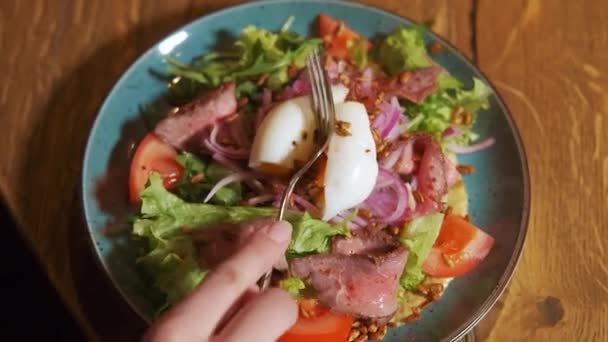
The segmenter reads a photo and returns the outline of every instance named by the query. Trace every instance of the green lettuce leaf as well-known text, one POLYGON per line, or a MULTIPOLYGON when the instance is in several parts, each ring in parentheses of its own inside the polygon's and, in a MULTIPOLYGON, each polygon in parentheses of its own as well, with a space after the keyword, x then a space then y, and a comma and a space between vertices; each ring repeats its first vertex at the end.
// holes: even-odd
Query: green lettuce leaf
POLYGON ((448 89, 458 89, 462 88, 463 85, 461 81, 446 72, 442 72, 438 77, 439 89, 443 90, 448 89))
POLYGON ((368 41, 363 39, 359 39, 355 40, 349 40, 348 43, 350 44, 349 49, 349 54, 352 58, 355 65, 359 70, 363 70, 367 66, 368 62, 368 41))
POLYGON ((402 232, 400 238, 400 242, 409 249, 409 254, 405 270, 400 280, 401 286, 407 290, 413 290, 424 280, 425 276, 422 269, 424 262, 428 256, 433 245, 438 236, 444 217, 444 213, 438 213, 412 219, 402 232))
POLYGON ((488 99, 491 94, 491 89, 482 81, 476 78, 473 78, 474 84, 472 90, 461 90, 456 93, 455 98, 455 102, 462 106, 465 110, 471 113, 476 113, 480 110, 484 109, 488 109, 490 106, 488 99))
POLYGON ((378 51, 378 60, 388 73, 394 75, 406 71, 431 66, 431 61, 428 56, 423 35, 425 28, 421 26, 417 26, 408 28, 402 27, 396 29, 383 40, 380 45, 378 51))
POLYGON ((280 287, 296 298, 300 296, 301 291, 305 289, 307 287, 306 286, 303 280, 299 278, 295 277, 290 277, 285 279, 280 282, 280 287))
POLYGON ((238 222, 252 218, 273 216, 277 210, 273 208, 239 207, 228 207, 199 203, 188 203, 164 188, 161 176, 155 173, 150 176, 150 185, 141 193, 142 203, 140 216, 134 223, 133 231, 136 235, 145 236, 151 235, 160 238, 165 238, 174 234, 178 234, 183 227, 195 228, 208 225, 229 222, 238 222))
POLYGON ((197 259, 195 246, 190 238, 185 236, 176 237, 171 239, 160 239, 148 235, 150 252, 137 260, 137 264, 142 268, 145 273, 153 279, 156 287, 166 295, 166 301, 165 306, 170 305, 180 300, 185 295, 194 289, 203 279, 207 271, 200 268, 197 259))
POLYGON ((331 237, 338 235, 348 235, 351 231, 344 225, 335 225, 319 220, 314 219, 307 213, 292 222, 293 228, 292 238, 288 252, 293 255, 297 255, 313 253, 322 253, 329 252, 331 245, 331 237))
MULTIPOLYGON (((153 236, 159 239, 164 239, 181 234, 181 229, 185 227, 196 229, 204 226, 222 223, 235 223, 254 218, 269 217, 276 215, 276 208, 250 207, 244 207, 234 206, 230 207, 199 203, 190 203, 186 202, 164 188, 161 176, 155 173, 150 176, 150 185, 141 193, 142 203, 140 217, 135 220, 133 228, 134 234, 141 236, 153 236)), ((293 226, 292 240, 288 252, 292 254, 298 254, 329 251, 330 245, 330 237, 337 235, 345 235, 349 233, 348 227, 341 225, 335 225, 313 218, 307 213, 302 214, 289 212, 286 218, 293 226)))
POLYGON ((456 79, 451 76, 446 76, 440 79, 440 90, 426 98, 424 102, 419 105, 408 101, 405 105, 407 114, 412 120, 408 128, 408 132, 425 132, 434 135, 437 140, 443 144, 447 142, 454 142, 460 145, 468 145, 478 139, 478 135, 472 131, 475 121, 480 110, 489 108, 489 104, 488 99, 491 93, 490 88, 477 78, 473 79, 474 83, 473 87, 469 90, 462 89, 462 87, 456 79), (459 106, 472 115, 472 122, 468 125, 461 125, 462 134, 447 141, 443 138, 443 133, 448 127, 452 125, 452 114, 459 106))
MULTIPOLYGON (((174 303, 198 285, 203 279, 207 270, 201 269, 197 261, 196 247, 191 237, 183 232, 183 228, 202 229, 206 226, 221 223, 235 223, 251 219, 265 217, 274 217, 277 213, 275 208, 245 207, 230 207, 199 203, 189 203, 164 188, 162 177, 154 172, 150 177, 150 184, 141 194, 142 204, 141 211, 133 226, 133 234, 147 240, 148 244, 148 252, 139 259, 138 263, 146 273, 153 279, 155 284, 167 297, 166 306, 174 303)), ((330 251, 330 237, 338 234, 347 235, 349 230, 343 225, 333 225, 313 218, 308 214, 288 212, 286 217, 293 225, 292 239, 287 255, 300 255, 306 253, 330 251)), ((294 279, 287 282, 290 293, 301 290, 301 285, 294 279)), ((221 174, 219 169, 214 172, 221 174)), ((209 171, 210 166, 205 169, 209 171)))

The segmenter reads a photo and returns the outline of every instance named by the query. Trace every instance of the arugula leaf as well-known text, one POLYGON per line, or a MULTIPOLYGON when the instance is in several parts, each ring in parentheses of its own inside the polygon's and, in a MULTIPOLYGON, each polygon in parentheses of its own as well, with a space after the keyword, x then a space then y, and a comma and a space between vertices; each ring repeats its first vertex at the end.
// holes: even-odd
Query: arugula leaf
POLYGON ((259 91, 259 86, 255 83, 251 81, 243 81, 237 86, 235 91, 237 99, 243 96, 246 96, 251 97, 251 96, 259 91))
MULTIPOLYGON (((206 165, 199 159, 191 153, 183 152, 176 157, 177 161, 183 166, 185 170, 184 174, 177 187, 176 192, 180 198, 190 202, 201 202, 217 182, 232 172, 217 163, 206 165), (204 176, 202 182, 191 182, 192 178, 200 173, 204 176)), ((211 203, 229 206, 235 205, 241 201, 242 197, 242 187, 240 182, 234 182, 218 190, 214 196, 210 200, 211 203)))
POLYGON ((192 154, 187 152, 182 152, 176 156, 176 161, 184 167, 184 173, 175 191, 179 197, 187 201, 196 202, 203 200, 210 188, 208 184, 200 182, 191 182, 192 178, 200 174, 205 175, 207 166, 202 161, 192 154))
POLYGON ((197 174, 205 172, 206 165, 202 161, 192 154, 187 152, 183 152, 176 156, 177 162, 183 166, 185 170, 184 174, 189 176, 189 178, 197 174))
POLYGON ((288 30, 294 18, 290 18, 279 32, 273 32, 253 26, 248 26, 243 29, 239 38, 233 45, 231 50, 207 55, 201 58, 191 65, 179 61, 170 57, 166 59, 170 65, 169 71, 172 75, 186 78, 200 85, 213 88, 224 82, 232 80, 237 81, 237 95, 250 95, 257 89, 257 85, 250 80, 255 77, 268 74, 267 85, 271 90, 279 89, 289 81, 288 74, 288 68, 293 65, 299 68, 305 66, 305 60, 309 53, 321 46, 321 39, 308 39, 294 32, 288 30))
POLYGON ((438 213, 412 219, 402 232, 400 238, 400 242, 409 249, 409 254, 405 270, 400 280, 401 286, 408 290, 413 290, 424 280, 425 276, 422 271, 422 267, 433 245, 439 234, 444 217, 444 213, 438 213))
POLYGON ((396 29, 381 42, 378 52, 378 60, 390 74, 395 75, 401 72, 431 66, 431 61, 427 53, 423 34, 426 29, 422 26, 415 26, 409 28, 401 27, 396 29))

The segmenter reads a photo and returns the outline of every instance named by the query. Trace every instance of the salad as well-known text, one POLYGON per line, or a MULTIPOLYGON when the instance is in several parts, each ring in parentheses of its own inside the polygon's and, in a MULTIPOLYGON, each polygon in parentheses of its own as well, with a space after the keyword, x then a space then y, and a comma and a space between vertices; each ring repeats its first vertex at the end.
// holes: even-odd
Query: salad
POLYGON ((273 285, 282 287, 299 300, 300 320, 280 341, 360 341, 383 338, 388 328, 420 319, 423 308, 440 298, 451 279, 473 271, 489 253, 495 240, 473 224, 467 214, 467 195, 462 175, 475 172, 472 166, 459 165, 455 154, 471 153, 490 146, 494 139, 479 140, 473 129, 478 112, 489 107, 490 88, 476 78, 468 88, 431 59, 434 53, 441 53, 441 45, 427 46, 423 37, 426 27, 401 27, 379 40, 371 41, 336 19, 322 13, 318 18, 318 37, 307 38, 290 30, 293 16, 276 32, 253 26, 245 27, 231 48, 206 54, 189 64, 168 57, 170 78, 167 99, 175 107, 153 122, 152 131, 140 142, 132 159, 129 182, 130 201, 140 208, 133 224, 133 236, 146 244, 137 263, 160 293, 159 312, 174 304, 203 281, 208 270, 226 258, 254 231, 257 223, 276 216, 279 199, 291 174, 309 158, 315 147, 315 122, 310 103, 310 85, 305 68, 306 56, 316 49, 324 49, 324 64, 331 81, 337 121, 327 152, 297 185, 286 218, 293 226, 293 234, 284 262, 273 270, 273 285))

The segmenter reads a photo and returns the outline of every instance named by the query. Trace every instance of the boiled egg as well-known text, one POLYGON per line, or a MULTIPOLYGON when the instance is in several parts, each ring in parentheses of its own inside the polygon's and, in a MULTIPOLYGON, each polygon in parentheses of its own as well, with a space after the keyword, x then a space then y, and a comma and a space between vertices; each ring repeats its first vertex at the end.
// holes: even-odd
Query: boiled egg
MULTIPOLYGON (((262 121, 256 132, 251 149, 249 161, 249 167, 264 173, 275 175, 286 175, 291 173, 298 162, 303 163, 309 160, 314 148, 313 134, 316 128, 316 124, 311 106, 310 96, 302 96, 287 100, 279 104, 270 111, 262 121)), ((344 102, 348 92, 347 88, 342 85, 335 85, 331 87, 334 101, 336 104, 344 102)))
POLYGON ((378 165, 376 157, 376 149, 370 126, 368 114, 364 105, 358 102, 347 101, 335 105, 336 113, 337 127, 342 127, 342 133, 340 129, 331 136, 327 154, 327 162, 322 175, 323 183, 323 196, 317 205, 322 209, 322 220, 329 220, 344 210, 352 208, 363 202, 371 193, 375 185, 378 172, 378 165))

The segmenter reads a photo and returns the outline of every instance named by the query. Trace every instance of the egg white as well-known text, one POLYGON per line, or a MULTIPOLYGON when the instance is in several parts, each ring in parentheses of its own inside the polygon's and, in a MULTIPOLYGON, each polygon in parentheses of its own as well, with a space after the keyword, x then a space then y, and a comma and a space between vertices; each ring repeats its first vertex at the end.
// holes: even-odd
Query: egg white
POLYGON ((329 220, 344 210, 357 206, 365 200, 371 193, 375 185, 378 172, 378 163, 376 157, 376 148, 370 126, 369 117, 364 105, 360 103, 350 101, 336 105, 336 120, 342 121, 350 126, 350 135, 341 135, 336 132, 332 135, 327 153, 327 163, 324 176, 324 197, 322 205, 323 220, 329 220))
MULTIPOLYGON (((270 111, 262 121, 255 135, 251 150, 249 161, 249 167, 262 172, 285 174, 293 170, 296 161, 305 162, 310 158, 314 147, 313 136, 316 125, 311 105, 310 96, 303 96, 290 99, 279 104, 270 111)), ((335 104, 344 102, 348 92, 347 88, 342 85, 333 85, 332 90, 335 104)))

